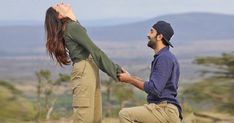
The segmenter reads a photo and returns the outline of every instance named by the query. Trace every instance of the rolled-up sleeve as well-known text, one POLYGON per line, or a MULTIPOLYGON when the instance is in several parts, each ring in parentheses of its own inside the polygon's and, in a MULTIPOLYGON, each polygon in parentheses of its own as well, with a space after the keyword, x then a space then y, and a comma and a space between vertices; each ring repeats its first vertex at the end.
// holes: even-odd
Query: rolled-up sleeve
POLYGON ((169 78, 171 75, 172 71, 173 63, 169 57, 165 56, 160 56, 157 60, 151 74, 149 81, 146 81, 144 84, 144 90, 147 94, 151 94, 158 97, 162 94, 161 93, 169 79, 169 78))

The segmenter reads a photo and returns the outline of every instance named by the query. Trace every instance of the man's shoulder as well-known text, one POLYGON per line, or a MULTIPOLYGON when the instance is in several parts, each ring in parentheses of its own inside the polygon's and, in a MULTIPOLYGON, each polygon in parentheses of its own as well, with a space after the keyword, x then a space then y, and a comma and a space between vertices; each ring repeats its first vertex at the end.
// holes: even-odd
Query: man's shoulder
POLYGON ((169 51, 167 51, 160 53, 158 57, 161 58, 169 58, 174 57, 173 53, 168 50, 169 51))
POLYGON ((173 61, 177 60, 175 56, 172 52, 168 51, 161 53, 158 57, 158 59, 162 60, 166 60, 173 61))

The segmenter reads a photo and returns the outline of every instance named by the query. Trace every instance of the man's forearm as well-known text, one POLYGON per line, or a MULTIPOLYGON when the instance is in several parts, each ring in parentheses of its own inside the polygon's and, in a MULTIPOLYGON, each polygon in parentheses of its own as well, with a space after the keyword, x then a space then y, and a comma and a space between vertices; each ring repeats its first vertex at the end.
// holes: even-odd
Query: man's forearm
POLYGON ((130 83, 136 87, 142 90, 144 90, 144 81, 141 79, 135 76, 132 76, 130 82, 128 83, 130 83))

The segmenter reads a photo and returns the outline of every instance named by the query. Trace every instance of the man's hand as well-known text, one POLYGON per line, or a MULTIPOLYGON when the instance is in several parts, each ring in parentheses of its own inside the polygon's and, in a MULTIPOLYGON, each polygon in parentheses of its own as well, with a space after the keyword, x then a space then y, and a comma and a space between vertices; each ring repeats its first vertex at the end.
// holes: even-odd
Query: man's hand
POLYGON ((133 76, 131 76, 128 72, 127 70, 126 72, 126 70, 122 68, 123 73, 119 74, 118 75, 119 80, 122 82, 129 83, 142 90, 144 90, 144 81, 141 79, 137 77, 133 76))
POLYGON ((119 74, 118 75, 119 80, 122 82, 131 83, 132 76, 131 78, 131 76, 128 72, 128 71, 123 68, 122 69, 123 73, 119 74))

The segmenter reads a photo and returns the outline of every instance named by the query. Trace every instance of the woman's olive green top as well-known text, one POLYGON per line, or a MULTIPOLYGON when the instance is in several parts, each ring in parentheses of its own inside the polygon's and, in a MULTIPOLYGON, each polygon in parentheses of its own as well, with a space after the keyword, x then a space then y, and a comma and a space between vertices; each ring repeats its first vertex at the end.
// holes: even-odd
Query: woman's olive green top
POLYGON ((84 60, 88 58, 90 54, 94 60, 94 61, 99 68, 110 76, 115 80, 118 81, 117 74, 121 72, 121 69, 119 65, 113 63, 104 52, 95 45, 91 40, 87 34, 86 29, 80 25, 78 21, 77 22, 73 21, 69 21, 64 32, 65 45, 69 52, 69 55, 73 63, 78 62, 82 60, 84 60))

